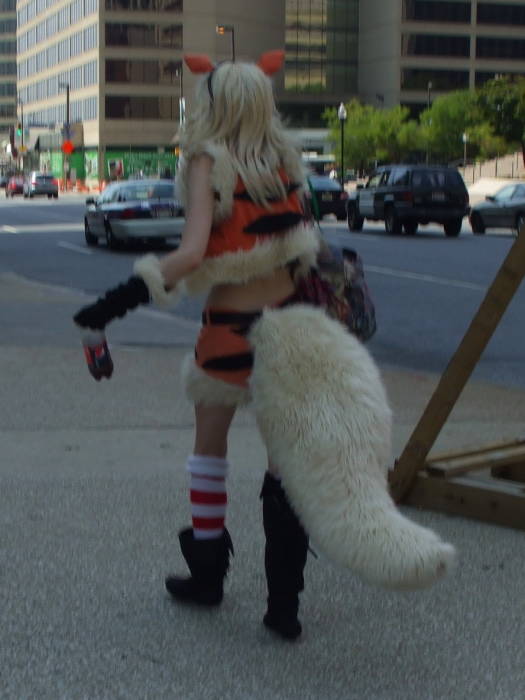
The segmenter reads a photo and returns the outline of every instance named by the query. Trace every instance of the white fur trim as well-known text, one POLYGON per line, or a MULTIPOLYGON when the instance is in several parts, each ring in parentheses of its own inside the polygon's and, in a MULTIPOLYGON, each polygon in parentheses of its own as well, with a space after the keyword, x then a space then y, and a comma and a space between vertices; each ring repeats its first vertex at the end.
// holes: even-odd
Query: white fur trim
POLYGON ((176 179, 177 193, 184 207, 187 207, 188 199, 187 184, 189 164, 192 158, 205 154, 211 157, 213 161, 210 177, 210 185, 213 191, 219 196, 214 205, 213 221, 216 223, 227 218, 231 214, 233 203, 233 195, 237 180, 237 175, 231 158, 226 147, 222 145, 207 141, 200 144, 194 144, 189 148, 185 148, 177 173, 176 179))
POLYGON ((299 305, 277 310, 266 310, 248 336, 256 351, 251 383, 256 417, 271 460, 278 466, 284 487, 297 514, 320 551, 334 561, 348 567, 369 582, 396 589, 415 589, 430 585, 450 568, 454 558, 454 548, 440 540, 434 532, 407 519, 398 511, 388 493, 386 472, 390 455, 391 413, 378 369, 366 348, 339 324, 314 307, 299 305))
POLYGON ((185 392, 189 400, 196 404, 239 406, 247 404, 251 399, 249 390, 214 378, 209 375, 196 365, 193 354, 189 354, 184 357, 181 367, 182 380, 185 392))
POLYGON ((197 269, 184 278, 183 283, 187 293, 191 295, 203 293, 217 283, 244 283, 255 278, 267 276, 290 261, 299 258, 303 267, 307 268, 315 263, 317 253, 319 246, 319 238, 314 228, 301 223, 285 234, 277 234, 259 242, 249 251, 228 252, 216 257, 205 258, 197 269))
POLYGON ((140 258, 135 261, 133 268, 134 273, 142 277, 147 286, 153 301, 161 306, 176 305, 182 296, 182 287, 178 283, 175 288, 167 291, 162 273, 160 269, 160 262, 156 256, 150 254, 140 258))

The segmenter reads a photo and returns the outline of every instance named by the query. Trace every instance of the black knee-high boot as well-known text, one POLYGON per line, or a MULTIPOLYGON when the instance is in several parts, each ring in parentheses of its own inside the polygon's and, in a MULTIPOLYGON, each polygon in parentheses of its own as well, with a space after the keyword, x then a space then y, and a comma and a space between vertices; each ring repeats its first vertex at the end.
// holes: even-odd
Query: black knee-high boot
POLYGON ((193 528, 187 528, 179 533, 179 540, 182 553, 188 565, 191 574, 189 578, 174 576, 167 577, 165 583, 168 592, 176 599, 182 602, 191 602, 203 605, 211 606, 220 604, 223 598, 223 582, 229 567, 229 557, 233 550, 232 541, 226 528, 220 538, 208 539, 194 539, 193 528))
POLYGON ((303 629, 297 617, 299 605, 299 594, 304 588, 303 571, 306 563, 308 546, 308 537, 291 507, 280 482, 267 471, 261 493, 263 504, 263 521, 266 538, 265 557, 265 567, 268 589, 268 608, 263 620, 265 625, 283 637, 292 640, 298 637, 303 629))

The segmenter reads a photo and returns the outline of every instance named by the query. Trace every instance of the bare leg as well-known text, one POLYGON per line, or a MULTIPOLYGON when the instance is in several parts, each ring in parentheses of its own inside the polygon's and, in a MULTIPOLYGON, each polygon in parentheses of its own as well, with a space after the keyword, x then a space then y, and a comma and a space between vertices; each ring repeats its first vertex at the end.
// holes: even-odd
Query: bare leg
POLYGON ((197 404, 195 408, 196 428, 194 450, 194 454, 198 455, 225 458, 227 454, 227 442, 228 432, 236 410, 235 406, 216 405, 212 406, 197 404))

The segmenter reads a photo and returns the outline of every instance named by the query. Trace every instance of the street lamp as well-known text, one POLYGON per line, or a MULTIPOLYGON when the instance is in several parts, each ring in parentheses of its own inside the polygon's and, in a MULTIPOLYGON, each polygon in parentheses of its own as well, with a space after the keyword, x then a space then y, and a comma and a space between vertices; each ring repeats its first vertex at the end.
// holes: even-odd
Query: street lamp
MULTIPOLYGON (((431 81, 428 81, 427 86, 427 110, 430 110, 431 104, 431 92, 433 85, 431 81)), ((430 159, 430 142, 429 144, 430 136, 427 142, 426 159, 426 163, 428 166, 430 159)), ((429 127, 432 123, 432 120, 429 118, 429 127)))
POLYGON ((431 91, 433 87, 433 85, 431 81, 428 81, 427 86, 427 109, 430 109, 431 103, 431 91))
POLYGON ((17 103, 20 107, 20 123, 21 131, 20 135, 21 141, 21 150, 23 153, 24 141, 24 115, 23 110, 24 104, 23 100, 19 97, 17 99, 17 103))
POLYGON ((232 34, 231 35, 231 41, 232 61, 235 62, 235 50, 234 25, 225 25, 221 24, 216 26, 216 34, 223 36, 228 33, 232 34))
POLYGON ((341 183, 344 189, 344 125, 347 118, 347 112, 344 104, 341 102, 338 109, 338 117, 340 122, 341 128, 341 183))
POLYGON ((464 148, 463 153, 463 157, 464 177, 466 173, 466 168, 467 148, 468 136, 467 132, 463 132, 462 136, 463 146, 464 148))
MULTIPOLYGON (((70 141, 70 84, 68 83, 59 82, 58 85, 59 90, 62 88, 66 90, 66 111, 65 134, 65 140, 70 141)), ((67 192, 68 187, 69 175, 69 157, 65 155, 63 162, 63 175, 64 187, 67 192)))

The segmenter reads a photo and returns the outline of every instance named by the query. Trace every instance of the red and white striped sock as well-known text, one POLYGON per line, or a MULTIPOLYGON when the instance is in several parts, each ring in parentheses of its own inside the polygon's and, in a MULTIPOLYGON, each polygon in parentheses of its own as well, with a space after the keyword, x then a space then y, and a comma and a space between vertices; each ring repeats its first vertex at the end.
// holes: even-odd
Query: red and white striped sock
POLYGON ((211 456, 189 455, 186 467, 191 476, 190 483, 190 496, 193 531, 195 539, 209 539, 221 537, 224 530, 227 499, 225 480, 228 468, 228 463, 226 459, 211 456))

